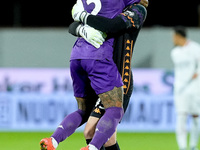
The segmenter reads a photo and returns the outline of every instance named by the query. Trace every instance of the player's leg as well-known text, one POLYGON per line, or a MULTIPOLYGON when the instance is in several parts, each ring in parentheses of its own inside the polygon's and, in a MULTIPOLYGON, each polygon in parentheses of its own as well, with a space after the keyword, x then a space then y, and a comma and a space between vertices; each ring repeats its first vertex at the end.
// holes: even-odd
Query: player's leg
MULTIPOLYGON (((130 101, 130 98, 132 94, 133 88, 133 78, 131 70, 129 71, 131 72, 128 78, 129 80, 129 82, 127 86, 126 93, 124 91, 123 103, 124 113, 126 112, 128 105, 130 101)), ((116 140, 117 138, 117 131, 115 131, 115 132, 109 140, 104 146, 105 146, 105 150, 120 150, 118 143, 116 140)), ((126 84, 128 83, 124 83, 124 85, 126 84)))
POLYGON ((68 137, 73 133, 74 133, 77 128, 78 128, 82 121, 83 116, 84 118, 86 106, 85 105, 85 99, 83 98, 76 98, 76 99, 78 103, 78 110, 70 114, 64 118, 64 119, 58 127, 51 137, 53 137, 58 143, 58 144, 64 140, 68 137))
POLYGON ((76 129, 78 128, 82 121, 82 119, 85 115, 85 99, 83 98, 76 98, 78 103, 78 110, 66 116, 64 119, 57 128, 50 138, 46 138, 42 139, 40 143, 41 147, 41 150, 55 150, 60 142, 64 141, 65 139, 75 132, 76 129))
POLYGON ((105 108, 106 109, 104 114, 100 120, 99 121, 96 127, 96 131, 92 140, 90 143, 90 144, 95 146, 98 150, 104 143, 106 143, 108 140, 113 134, 114 133, 117 126, 123 115, 122 100, 122 87, 117 88, 115 87, 114 89, 110 91, 99 95, 100 99, 101 99, 103 104, 105 108))
MULTIPOLYGON (((91 141, 93 137, 95 132, 96 126, 99 120, 103 115, 105 111, 104 107, 100 100, 99 98, 89 118, 87 122, 84 130, 84 134, 86 141, 86 142, 88 145, 91 141)), ((105 146, 102 146, 100 150, 120 150, 118 143, 116 141, 116 131, 111 137, 104 145, 105 146)))
POLYGON ((42 139, 40 143, 41 147, 42 150, 54 150, 57 148, 58 144, 64 140, 74 132, 84 121, 88 119, 90 113, 87 112, 91 112, 91 109, 88 109, 88 105, 87 104, 88 102, 86 98, 83 97, 87 97, 87 91, 84 90, 89 88, 89 78, 88 80, 87 75, 84 71, 80 66, 80 61, 72 61, 70 64, 70 68, 71 74, 73 81, 74 94, 76 98, 78 105, 78 110, 70 114, 64 118, 64 119, 58 127, 50 138, 46 138, 42 139), (82 73, 80 77, 78 73, 82 73))
MULTIPOLYGON (((104 110, 98 107, 102 107, 104 106, 100 103, 101 104, 97 105, 96 106, 91 114, 90 118, 92 115, 93 117, 88 120, 85 127, 84 134, 86 141, 87 144, 89 144, 92 139, 93 136, 95 131, 96 125, 99 120, 100 117, 101 119, 104 110), (100 114, 95 111, 95 109, 101 110, 99 111, 101 112, 100 114)), ((124 93, 124 98, 123 102, 124 114, 127 109, 128 105, 130 101, 130 98, 132 94, 133 88, 133 76, 131 71, 130 71, 131 73, 129 77, 129 85, 126 87, 128 87, 126 91, 128 92, 124 93)), ((105 150, 120 150, 120 148, 117 141, 116 140, 116 136, 117 132, 115 132, 108 141, 104 144, 105 148, 105 150)), ((103 147, 99 150, 103 150, 104 149, 103 147)))
MULTIPOLYGON (((91 116, 90 116, 87 122, 84 130, 84 134, 86 141, 86 142, 88 145, 91 141, 93 137, 95 132, 96 126, 100 118, 95 117, 91 116)), ((116 131, 111 137, 104 145, 105 146, 102 146, 100 150, 120 150, 119 146, 116 140, 116 131)))
POLYGON ((123 115, 123 105, 122 107, 123 101, 123 90, 121 77, 115 64, 113 60, 109 60, 105 59, 106 60, 89 60, 90 62, 89 64, 87 59, 86 61, 85 59, 85 63, 87 63, 85 68, 88 70, 88 75, 91 81, 91 85, 92 87, 98 95, 102 102, 105 108, 105 112, 104 114, 99 121, 97 125, 95 133, 93 138, 89 145, 89 149, 92 150, 100 149, 103 144, 106 143, 115 131, 116 128, 123 115))
MULTIPOLYGON (((88 145, 92 139, 97 122, 101 116, 101 114, 97 113, 94 111, 91 113, 91 117, 92 115, 93 117, 89 119, 86 125, 86 127, 84 133, 87 143, 88 145), (97 118, 94 117, 99 117, 97 118)), ((133 89, 133 78, 131 70, 130 69, 129 81, 130 81, 128 85, 127 86, 128 88, 126 89, 126 93, 124 93, 124 98, 123 105, 125 112, 128 106, 133 89)), ((116 140, 116 131, 111 137, 104 145, 106 150, 120 150, 119 146, 116 140)), ((97 107, 96 106, 94 110, 98 109, 98 111, 99 109, 101 113, 102 111, 103 110, 97 107)), ((97 106, 99 106, 104 107, 101 105, 101 104, 97 106)), ((102 147, 101 149, 103 149, 102 147)))
POLYGON ((187 118, 187 114, 185 113, 177 113, 177 117, 176 128, 176 137, 178 145, 180 150, 186 150, 187 148, 187 131, 186 126, 187 118))
POLYGON ((86 143, 89 144, 92 139, 95 132, 96 126, 99 120, 99 118, 91 116, 90 116, 85 126, 84 132, 84 136, 86 140, 86 143))
MULTIPOLYGON (((96 126, 100 118, 96 117, 90 116, 87 122, 84 130, 84 134, 86 141, 87 145, 90 143, 93 137, 95 132, 96 126)), ((105 150, 104 146, 103 146, 99 149, 101 150, 105 150)))
MULTIPOLYGON (((85 126, 84 133, 84 135, 86 140, 87 146, 90 143, 93 137, 95 132, 96 126, 99 120, 103 115, 105 111, 105 110, 102 103, 101 103, 100 99, 98 99, 95 106, 92 111, 88 120, 85 126)), ((105 150, 104 146, 102 146, 100 150, 105 150)))
POLYGON ((115 131, 115 132, 108 141, 104 144, 105 148, 105 150, 120 150, 119 146, 116 139, 118 138, 116 138, 117 136, 117 131, 115 131))
POLYGON ((89 144, 89 143, 92 139, 95 132, 96 126, 99 120, 99 118, 91 116, 90 116, 85 126, 84 132, 84 136, 86 140, 87 144, 89 144))
POLYGON ((197 150, 197 148, 199 137, 199 116, 197 115, 192 115, 192 124, 190 132, 190 139, 189 143, 190 141, 190 146, 191 150, 197 150))

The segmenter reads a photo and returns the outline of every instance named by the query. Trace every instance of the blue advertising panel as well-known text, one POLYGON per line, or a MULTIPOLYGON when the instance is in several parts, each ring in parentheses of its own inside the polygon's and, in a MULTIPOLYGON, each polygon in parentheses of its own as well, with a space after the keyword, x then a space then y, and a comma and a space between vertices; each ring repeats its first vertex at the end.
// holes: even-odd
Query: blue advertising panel
MULTIPOLYGON (((55 130, 64 117, 77 109, 77 104, 73 94, 72 84, 69 69, 14 69, 10 68, 8 69, 0 69, 0 130, 15 130, 48 131, 55 130)), ((133 69, 134 81, 134 91, 132 95, 131 100, 126 113, 118 127, 118 131, 151 131, 155 132, 160 131, 174 131, 175 123, 175 113, 173 99, 173 72, 159 69, 133 69)), ((82 131, 83 127, 78 130, 82 131)))

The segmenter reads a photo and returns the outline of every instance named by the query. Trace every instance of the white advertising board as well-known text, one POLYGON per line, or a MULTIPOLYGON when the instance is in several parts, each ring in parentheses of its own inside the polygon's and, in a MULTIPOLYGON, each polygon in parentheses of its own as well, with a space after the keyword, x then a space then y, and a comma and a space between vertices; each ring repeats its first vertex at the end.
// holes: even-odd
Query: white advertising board
MULTIPOLYGON (((73 95, 72 84, 69 69, 0 69, 0 130, 18 130, 45 131, 54 130, 59 124, 65 116, 77 109, 77 105, 73 95)), ((134 89, 128 109, 123 119, 118 128, 119 131, 174 131, 175 115, 172 92, 173 88, 172 84, 173 80, 173 72, 162 70, 134 69, 133 71, 134 77, 134 89)), ((79 130, 83 130, 82 126, 79 130)))

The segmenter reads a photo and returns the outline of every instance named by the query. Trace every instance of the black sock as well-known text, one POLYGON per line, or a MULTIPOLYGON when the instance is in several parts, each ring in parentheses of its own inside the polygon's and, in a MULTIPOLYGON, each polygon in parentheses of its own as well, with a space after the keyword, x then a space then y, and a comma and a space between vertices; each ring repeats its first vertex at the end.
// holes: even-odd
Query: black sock
POLYGON ((105 150, 120 150, 118 143, 116 142, 117 143, 113 145, 108 147, 105 147, 105 150))
POLYGON ((105 150, 105 147, 103 146, 99 149, 101 150, 105 150))
MULTIPOLYGON (((86 139, 87 146, 91 141, 92 139, 86 139)), ((105 147, 103 146, 99 149, 101 150, 105 150, 105 147)))
POLYGON ((91 141, 92 139, 86 139, 87 146, 91 141))

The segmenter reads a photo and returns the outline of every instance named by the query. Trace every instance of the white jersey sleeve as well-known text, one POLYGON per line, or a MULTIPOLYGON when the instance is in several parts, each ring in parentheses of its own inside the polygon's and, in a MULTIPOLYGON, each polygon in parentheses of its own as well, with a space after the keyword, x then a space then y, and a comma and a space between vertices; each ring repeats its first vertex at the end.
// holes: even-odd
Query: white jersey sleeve
POLYGON ((196 74, 197 72, 200 76, 200 44, 199 44, 195 42, 193 42, 193 48, 194 46, 193 51, 195 52, 193 52, 196 62, 196 74))

